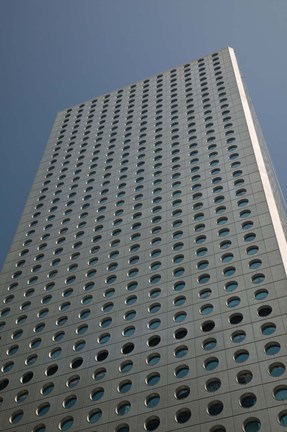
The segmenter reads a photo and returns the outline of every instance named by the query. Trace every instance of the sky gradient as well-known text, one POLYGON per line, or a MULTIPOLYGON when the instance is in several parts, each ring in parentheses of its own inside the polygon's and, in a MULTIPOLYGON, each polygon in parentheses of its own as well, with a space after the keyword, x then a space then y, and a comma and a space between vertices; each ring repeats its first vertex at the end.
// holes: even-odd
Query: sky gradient
POLYGON ((0 209, 0 269, 8 251, 46 144, 56 113, 67 107, 148 77, 228 46, 235 48, 240 67, 262 128, 283 193, 287 197, 286 167, 287 144, 285 135, 287 88, 286 72, 287 68, 287 0, 71 0, 0 0, 0 51, 1 57, 0 80, 1 107, 0 120, 0 209))

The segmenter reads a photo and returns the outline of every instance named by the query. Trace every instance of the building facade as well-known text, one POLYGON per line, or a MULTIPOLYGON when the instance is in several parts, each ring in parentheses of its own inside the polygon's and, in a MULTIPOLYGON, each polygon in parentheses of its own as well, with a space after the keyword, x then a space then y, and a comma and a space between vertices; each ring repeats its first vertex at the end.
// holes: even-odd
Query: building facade
POLYGON ((169 432, 278 432, 287 430, 287 344, 286 335, 287 287, 286 270, 287 266, 286 227, 284 209, 266 148, 240 74, 233 48, 226 48, 218 52, 68 109, 58 114, 1 276, 0 328, 1 332, 0 375, 1 431, 28 432, 137 432, 146 431, 169 432))

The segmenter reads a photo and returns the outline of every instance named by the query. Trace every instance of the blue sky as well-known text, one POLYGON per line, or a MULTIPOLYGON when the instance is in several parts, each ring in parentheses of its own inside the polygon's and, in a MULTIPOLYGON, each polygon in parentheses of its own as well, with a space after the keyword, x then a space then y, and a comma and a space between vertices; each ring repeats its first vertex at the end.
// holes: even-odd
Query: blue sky
POLYGON ((0 80, 1 107, 0 120, 0 203, 0 268, 8 251, 51 129, 56 113, 66 107, 134 82, 227 46, 232 46, 236 51, 239 63, 263 130, 283 192, 287 197, 286 168, 287 141, 285 127, 286 119, 287 83, 286 77, 287 65, 287 0, 45 0, 1 0, 0 5, 0 51, 1 57, 0 80))

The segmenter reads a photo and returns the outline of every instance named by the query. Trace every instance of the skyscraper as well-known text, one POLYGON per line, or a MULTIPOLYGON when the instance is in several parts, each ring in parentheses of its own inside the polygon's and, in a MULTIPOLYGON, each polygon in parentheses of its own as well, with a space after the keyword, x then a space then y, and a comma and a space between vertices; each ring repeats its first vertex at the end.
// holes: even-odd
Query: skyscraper
POLYGON ((30 432, 134 432, 147 431, 170 432, 278 432, 287 429, 287 358, 286 321, 287 269, 286 227, 284 206, 264 141, 240 74, 233 48, 225 49, 132 85, 70 108, 58 114, 1 276, 2 281, 0 315, 1 344, 0 363, 1 431, 30 432))

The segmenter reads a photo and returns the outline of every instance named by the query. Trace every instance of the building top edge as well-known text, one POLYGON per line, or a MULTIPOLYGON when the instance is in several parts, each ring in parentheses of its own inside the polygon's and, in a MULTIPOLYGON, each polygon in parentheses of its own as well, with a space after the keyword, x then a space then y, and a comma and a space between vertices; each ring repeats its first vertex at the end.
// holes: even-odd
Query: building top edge
POLYGON ((174 69, 176 69, 182 67, 186 64, 197 62, 201 59, 204 59, 213 55, 220 52, 225 51, 234 50, 235 49, 229 46, 220 49, 202 56, 196 58, 192 60, 187 61, 181 64, 169 68, 164 71, 159 72, 144 78, 120 87, 114 89, 105 93, 95 96, 91 98, 69 106, 67 106, 61 110, 57 112, 57 116, 65 112, 69 109, 72 109, 86 103, 91 102, 96 99, 101 98, 108 94, 112 94, 117 92, 122 89, 123 90, 129 88, 130 86, 135 85, 142 82, 146 80, 152 79, 158 75, 161 74, 166 73, 174 69))

